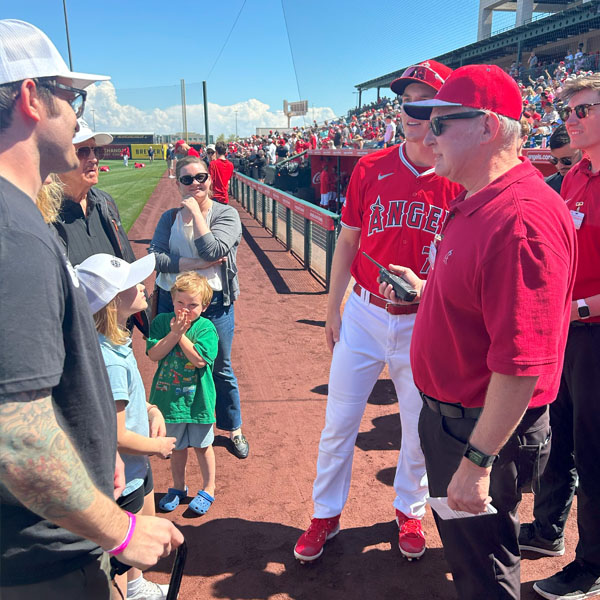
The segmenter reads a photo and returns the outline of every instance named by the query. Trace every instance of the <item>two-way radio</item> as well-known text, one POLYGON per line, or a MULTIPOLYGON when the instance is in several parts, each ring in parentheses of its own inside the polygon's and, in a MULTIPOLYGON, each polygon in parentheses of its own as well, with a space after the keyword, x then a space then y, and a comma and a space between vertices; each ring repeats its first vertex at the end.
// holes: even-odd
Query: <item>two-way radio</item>
POLYGON ((387 269, 372 258, 367 253, 363 252, 361 253, 379 268, 379 278, 381 282, 391 284, 397 297, 397 298, 404 302, 413 302, 417 295, 417 291, 405 280, 400 276, 394 274, 387 269))

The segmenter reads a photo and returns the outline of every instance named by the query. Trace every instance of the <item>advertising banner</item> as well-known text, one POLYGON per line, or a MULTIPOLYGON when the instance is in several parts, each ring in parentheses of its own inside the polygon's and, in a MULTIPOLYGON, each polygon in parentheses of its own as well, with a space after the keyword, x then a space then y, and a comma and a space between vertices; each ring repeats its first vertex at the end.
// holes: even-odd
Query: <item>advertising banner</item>
POLYGON ((538 170, 540 170, 545 177, 549 176, 556 173, 556 167, 550 162, 551 154, 549 148, 531 148, 523 150, 523 155, 527 157, 538 170))
MULTIPOLYGON (((122 160, 121 153, 125 147, 129 148, 129 144, 112 144, 104 147, 104 160, 122 160)), ((130 153, 131 155, 131 148, 130 153)))
POLYGON ((131 158, 135 160, 143 160, 148 161, 149 159, 148 150, 151 145, 153 147, 155 152, 154 157, 155 160, 164 160, 167 146, 163 144, 131 144, 131 158))

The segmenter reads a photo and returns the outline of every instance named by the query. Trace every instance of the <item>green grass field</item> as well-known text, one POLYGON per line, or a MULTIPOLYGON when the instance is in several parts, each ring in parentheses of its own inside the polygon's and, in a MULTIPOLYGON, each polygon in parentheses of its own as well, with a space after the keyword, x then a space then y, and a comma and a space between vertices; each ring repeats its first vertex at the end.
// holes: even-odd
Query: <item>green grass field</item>
POLYGON ((100 166, 106 165, 110 167, 110 172, 100 172, 98 188, 107 192, 115 199, 119 209, 123 226, 127 232, 139 215, 145 204, 154 190, 159 180, 166 170, 166 160, 156 160, 151 164, 147 161, 139 161, 145 163, 146 167, 139 169, 134 168, 134 160, 130 159, 127 169, 120 160, 105 160, 100 162, 100 166))

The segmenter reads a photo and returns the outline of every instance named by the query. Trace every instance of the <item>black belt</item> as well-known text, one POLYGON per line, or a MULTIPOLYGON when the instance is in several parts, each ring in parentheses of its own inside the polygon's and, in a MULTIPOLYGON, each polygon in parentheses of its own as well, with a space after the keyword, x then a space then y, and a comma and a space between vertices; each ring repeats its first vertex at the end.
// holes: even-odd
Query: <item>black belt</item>
POLYGON ((478 419, 482 411, 482 407, 472 408, 464 407, 458 404, 441 402, 421 392, 419 392, 423 401, 430 409, 436 413, 449 418, 461 418, 478 419))
POLYGON ((570 322, 570 326, 571 328, 584 327, 593 327, 600 326, 600 322, 586 322, 578 320, 577 320, 570 322))

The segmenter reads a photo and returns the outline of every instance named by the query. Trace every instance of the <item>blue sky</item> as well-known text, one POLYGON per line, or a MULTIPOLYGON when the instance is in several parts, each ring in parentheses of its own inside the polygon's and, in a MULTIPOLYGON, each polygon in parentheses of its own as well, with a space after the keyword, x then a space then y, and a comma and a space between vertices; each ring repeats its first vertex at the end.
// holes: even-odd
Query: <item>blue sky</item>
MULTIPOLYGON (((82 0, 67 0, 74 70, 111 75, 115 91, 109 101, 98 96, 94 101, 95 115, 100 124, 129 128, 140 118, 146 127, 153 127, 152 111, 177 106, 180 100, 180 78, 186 79, 188 105, 202 105, 202 80, 207 79, 210 111, 221 116, 213 127, 211 113, 211 133, 231 133, 235 127, 233 115, 237 109, 240 134, 279 117, 283 100, 307 99, 318 120, 330 113, 319 109, 329 108, 332 114, 343 114, 356 103, 355 84, 469 43, 476 40, 478 0, 411 2, 404 0, 380 0, 376 2, 345 0, 247 0, 228 0, 208 2, 184 0, 171 4, 163 0, 90 2, 82 0), (116 115, 124 106, 140 110, 130 112, 130 118, 121 122, 116 115), (223 45, 242 6, 243 10, 227 44, 223 45), (289 30, 289 42, 284 19, 284 10, 289 30), (292 51, 298 79, 293 71, 292 51)), ((67 51, 62 0, 29 0, 20 2, 2 2, 0 17, 23 19, 36 25, 47 33, 67 60, 67 51)), ((167 127, 175 118, 174 108, 170 120, 165 117, 157 127, 167 127)), ((363 102, 375 99, 373 91, 363 95, 363 102)), ((200 128, 200 123, 193 120, 192 126, 200 128)))

